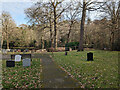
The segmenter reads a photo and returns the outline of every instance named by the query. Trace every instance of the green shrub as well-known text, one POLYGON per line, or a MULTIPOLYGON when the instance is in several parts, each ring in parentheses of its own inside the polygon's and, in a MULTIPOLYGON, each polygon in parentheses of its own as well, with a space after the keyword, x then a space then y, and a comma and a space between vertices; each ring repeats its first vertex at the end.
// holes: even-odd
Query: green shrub
POLYGON ((74 50, 78 48, 79 44, 79 42, 71 42, 69 43, 68 43, 65 45, 66 49, 71 48, 73 49, 71 50, 74 50))

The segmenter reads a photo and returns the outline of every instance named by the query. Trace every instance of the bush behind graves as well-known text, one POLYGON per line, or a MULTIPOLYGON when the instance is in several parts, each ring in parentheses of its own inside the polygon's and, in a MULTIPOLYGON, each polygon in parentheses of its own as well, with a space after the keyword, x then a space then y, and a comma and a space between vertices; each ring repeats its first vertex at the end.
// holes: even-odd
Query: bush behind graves
POLYGON ((64 46, 67 48, 72 48, 72 50, 74 50, 78 48, 79 44, 79 42, 72 42, 68 43, 64 46))

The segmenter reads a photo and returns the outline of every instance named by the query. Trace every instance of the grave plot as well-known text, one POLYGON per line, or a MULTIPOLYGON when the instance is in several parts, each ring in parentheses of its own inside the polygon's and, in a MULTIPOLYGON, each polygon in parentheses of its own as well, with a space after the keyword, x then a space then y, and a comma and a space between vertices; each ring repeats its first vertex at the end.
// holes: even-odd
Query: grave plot
MULTIPOLYGON (((68 54, 66 58, 65 54, 64 56, 65 52, 60 52, 54 53, 53 60, 65 70, 70 73, 72 77, 76 79, 80 82, 82 86, 80 87, 87 88, 118 88, 119 79, 118 76, 118 69, 119 71, 118 62, 118 52, 116 51, 113 52, 109 51, 96 50, 92 51, 85 51, 77 52, 75 51, 69 52, 69 56, 68 54), (90 52, 92 53, 89 53, 90 52), (95 61, 92 61, 93 60, 95 61)), ((52 57, 52 52, 51 55, 52 57)))
POLYGON ((2 78, 2 82, 3 88, 24 88, 22 89, 27 88, 41 88, 42 86, 41 81, 42 83, 41 78, 41 76, 40 78, 42 71, 41 63, 40 59, 37 59, 33 58, 33 61, 30 67, 25 67, 25 69, 22 65, 20 66, 16 65, 14 68, 10 68, 6 67, 6 62, 5 60, 1 61, 3 62, 2 68, 3 66, 2 71, 3 71, 2 76, 3 76, 2 78))
POLYGON ((25 58, 27 59, 23 59, 23 67, 30 66, 31 64, 31 59, 29 58, 25 58))
POLYGON ((22 66, 20 65, 25 66, 30 66, 31 64, 31 59, 32 61, 31 54, 23 54, 15 55, 17 54, 12 54, 11 56, 11 60, 14 60, 15 62, 15 64, 19 65, 17 66, 22 66))

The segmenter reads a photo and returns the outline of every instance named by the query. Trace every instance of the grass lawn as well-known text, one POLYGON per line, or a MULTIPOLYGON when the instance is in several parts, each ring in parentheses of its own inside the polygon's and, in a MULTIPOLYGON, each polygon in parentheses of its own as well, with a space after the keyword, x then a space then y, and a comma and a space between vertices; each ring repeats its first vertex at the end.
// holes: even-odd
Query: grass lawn
POLYGON ((94 56, 94 61, 86 61, 87 57, 87 52, 90 52, 90 51, 79 52, 74 51, 70 52, 69 51, 67 56, 66 57, 64 52, 55 52, 53 57, 54 61, 62 67, 68 72, 71 73, 72 76, 79 81, 82 85, 82 87, 89 88, 94 88, 92 87, 99 88, 118 88, 118 81, 119 83, 118 78, 118 52, 116 51, 107 51, 95 50, 95 51, 91 51, 92 52, 93 52, 94 56))
POLYGON ((1 65, 2 61, 1 59, 0 62, 0 90, 2 89, 2 63, 1 65))
POLYGON ((32 62, 30 67, 24 67, 22 66, 22 62, 17 63, 19 62, 17 62, 15 67, 9 67, 11 68, 6 67, 6 62, 7 61, 3 60, 3 69, 2 67, 3 71, 2 75, 3 77, 1 78, 3 78, 2 82, 3 88, 39 88, 43 87, 41 85, 41 78, 40 78, 42 70, 41 68, 41 64, 40 59, 32 59, 32 62))

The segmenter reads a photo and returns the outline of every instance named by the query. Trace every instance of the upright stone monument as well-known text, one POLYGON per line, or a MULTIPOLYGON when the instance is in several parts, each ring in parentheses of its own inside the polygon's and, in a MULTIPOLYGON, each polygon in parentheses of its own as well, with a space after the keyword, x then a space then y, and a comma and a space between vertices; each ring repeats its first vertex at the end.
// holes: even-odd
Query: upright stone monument
POLYGON ((17 62, 21 61, 21 55, 15 55, 15 61, 17 62))
POLYGON ((66 51, 65 54, 66 55, 69 53, 66 51))
POLYGON ((94 53, 91 52, 87 53, 87 61, 93 61, 93 54, 94 53))
POLYGON ((15 61, 9 60, 7 60, 6 63, 6 67, 15 67, 15 61))
POLYGON ((23 67, 30 66, 31 64, 31 59, 30 58, 26 58, 24 59, 23 60, 23 67))

